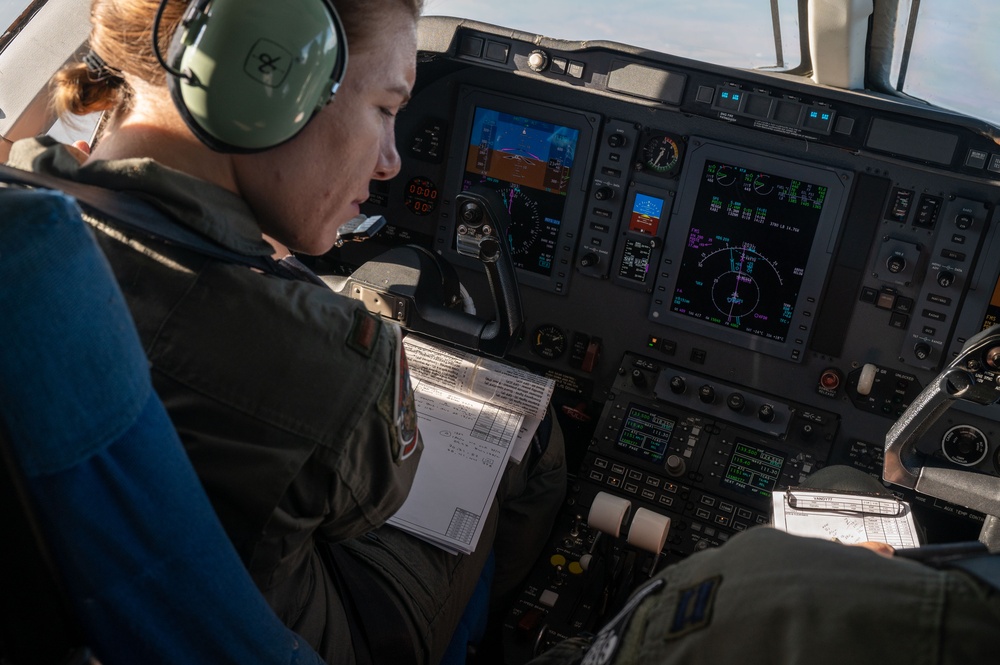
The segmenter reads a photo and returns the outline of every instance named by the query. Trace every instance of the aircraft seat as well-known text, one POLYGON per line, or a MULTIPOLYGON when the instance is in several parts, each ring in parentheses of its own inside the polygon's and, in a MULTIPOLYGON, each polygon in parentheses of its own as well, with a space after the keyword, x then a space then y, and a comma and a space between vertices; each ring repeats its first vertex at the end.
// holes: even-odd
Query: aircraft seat
MULTIPOLYGON (((60 193, 0 187, 0 437, 19 468, 5 470, 20 474, 39 527, 88 646, 104 665, 144 663, 322 663, 313 650, 277 619, 255 587, 224 532, 151 385, 147 361, 115 279, 72 199, 60 193)), ((11 551, 3 554, 0 592, 18 585, 20 572, 8 567, 11 551)), ((16 626, 2 635, 7 654, 15 654, 16 626)), ((30 647, 20 650, 24 662, 37 662, 30 647)), ((4 548, 22 542, 4 533, 4 548)))

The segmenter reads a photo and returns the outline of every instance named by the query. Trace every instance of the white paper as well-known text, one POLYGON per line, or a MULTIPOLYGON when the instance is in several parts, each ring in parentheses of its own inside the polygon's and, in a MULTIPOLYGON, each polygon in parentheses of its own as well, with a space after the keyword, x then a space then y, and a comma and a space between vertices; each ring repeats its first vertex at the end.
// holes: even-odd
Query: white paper
POLYGON ((411 336, 404 340, 424 449, 411 491, 401 508, 389 519, 389 523, 452 552, 470 553, 475 551, 487 515, 506 467, 518 442, 525 438, 524 450, 545 414, 554 385, 552 381, 495 361, 448 349, 411 336), (526 424, 525 412, 530 410, 535 424, 526 424))
POLYGON ((404 341, 411 375, 446 389, 517 412, 525 417, 511 456, 512 461, 520 462, 546 412, 554 390, 554 381, 498 361, 447 348, 410 335, 404 341))
POLYGON ((848 544, 870 541, 887 543, 895 548, 910 548, 919 546, 919 538, 909 503, 892 498, 860 494, 806 490, 801 487, 784 492, 774 492, 773 497, 773 525, 777 528, 795 535, 828 539, 848 544))

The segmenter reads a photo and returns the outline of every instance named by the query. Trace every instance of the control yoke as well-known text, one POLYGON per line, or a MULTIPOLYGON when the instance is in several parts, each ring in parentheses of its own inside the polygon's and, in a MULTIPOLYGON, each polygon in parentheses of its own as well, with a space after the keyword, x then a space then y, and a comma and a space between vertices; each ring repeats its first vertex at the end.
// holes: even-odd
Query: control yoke
MULTIPOLYGON (((981 405, 989 405, 1000 401, 1000 326, 994 326, 971 337, 958 356, 923 390, 891 428, 886 437, 883 471, 883 477, 886 481, 996 517, 1000 515, 1000 478, 951 467, 921 465, 920 455, 915 450, 915 444, 937 419, 958 399, 981 405)), ((991 522, 988 518, 981 540, 991 522)))
POLYGON ((509 214, 495 191, 484 187, 474 187, 456 196, 457 221, 456 248, 459 254, 480 261, 484 267, 494 305, 495 319, 487 320, 464 311, 459 278, 453 267, 440 256, 420 246, 408 245, 393 248, 362 265, 335 291, 363 302, 369 310, 400 323, 407 330, 449 342, 465 348, 499 357, 504 356, 520 333, 524 320, 519 291, 507 241, 509 214))

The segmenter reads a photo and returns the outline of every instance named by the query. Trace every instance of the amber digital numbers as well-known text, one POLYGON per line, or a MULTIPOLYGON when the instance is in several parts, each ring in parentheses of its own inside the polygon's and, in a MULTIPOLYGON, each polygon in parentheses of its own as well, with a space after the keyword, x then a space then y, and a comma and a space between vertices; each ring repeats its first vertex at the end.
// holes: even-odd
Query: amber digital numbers
POLYGON ((404 197, 404 206, 414 214, 422 216, 429 214, 436 209, 439 195, 439 192, 435 184, 427 178, 420 177, 416 177, 411 179, 407 185, 404 197))

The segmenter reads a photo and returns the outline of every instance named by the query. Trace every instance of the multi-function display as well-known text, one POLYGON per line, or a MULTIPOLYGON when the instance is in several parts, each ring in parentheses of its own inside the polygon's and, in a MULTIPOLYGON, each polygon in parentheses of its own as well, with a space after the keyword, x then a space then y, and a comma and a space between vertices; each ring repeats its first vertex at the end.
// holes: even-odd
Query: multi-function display
POLYGON ((510 213, 512 224, 507 233, 514 265, 520 269, 546 276, 551 274, 571 181, 580 134, 579 130, 539 119, 477 106, 473 118, 463 181, 463 190, 478 184, 485 184, 498 190, 510 213))
POLYGON ((809 259, 809 253, 827 194, 827 187, 758 171, 735 164, 706 161, 678 277, 670 307, 671 311, 718 325, 781 342, 786 340, 809 259))
POLYGON ((795 362, 804 360, 846 205, 852 174, 694 138, 679 186, 678 199, 668 227, 662 260, 658 263, 656 293, 650 312, 651 320, 795 362))

